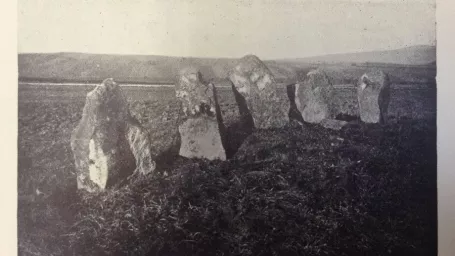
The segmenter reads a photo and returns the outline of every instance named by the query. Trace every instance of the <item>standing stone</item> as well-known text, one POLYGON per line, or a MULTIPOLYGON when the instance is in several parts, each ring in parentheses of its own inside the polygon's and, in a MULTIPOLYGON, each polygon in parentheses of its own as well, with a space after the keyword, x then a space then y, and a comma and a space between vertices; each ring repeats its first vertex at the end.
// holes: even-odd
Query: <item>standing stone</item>
POLYGON ((302 116, 304 121, 310 123, 319 123, 325 119, 332 119, 334 116, 334 110, 332 102, 333 92, 333 86, 324 71, 317 69, 318 70, 313 70, 308 73, 303 81, 295 85, 295 103, 302 116))
POLYGON ((386 117, 389 103, 390 99, 390 83, 388 75, 380 70, 374 70, 363 75, 359 80, 357 88, 357 92, 359 107, 360 117, 363 122, 368 123, 381 123, 385 122, 386 117))
POLYGON ((130 114, 127 101, 118 85, 112 78, 106 79, 92 91, 88 93, 80 122, 73 132, 71 138, 71 147, 73 152, 77 174, 77 183, 78 189, 84 189, 90 192, 99 191, 120 183, 133 173, 147 174, 155 170, 155 163, 150 156, 150 142, 148 134, 130 114))
POLYGON ((184 119, 180 121, 179 130, 181 141, 179 155, 190 158, 205 158, 209 160, 219 159, 226 160, 226 154, 224 144, 225 135, 224 127, 216 96, 215 88, 212 83, 207 84, 203 81, 202 76, 198 70, 192 68, 188 68, 180 72, 179 82, 176 85, 176 96, 180 101, 184 119))
POLYGON ((244 110, 240 109, 240 112, 244 112, 252 116, 254 127, 260 129, 281 127, 289 122, 288 114, 289 106, 286 96, 286 90, 279 91, 274 77, 271 72, 259 58, 253 55, 248 55, 239 60, 237 65, 232 71, 228 77, 233 84, 233 89, 235 94, 241 97, 237 100, 240 107, 246 105, 244 110))

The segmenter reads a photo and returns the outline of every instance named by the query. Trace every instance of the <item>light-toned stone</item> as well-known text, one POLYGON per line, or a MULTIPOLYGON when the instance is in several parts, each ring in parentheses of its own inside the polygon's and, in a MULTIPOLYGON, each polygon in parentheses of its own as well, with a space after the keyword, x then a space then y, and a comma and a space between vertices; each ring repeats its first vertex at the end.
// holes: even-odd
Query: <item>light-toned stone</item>
POLYGON ((226 154, 224 145, 225 135, 225 130, 217 100, 215 88, 213 84, 204 82, 201 74, 196 68, 188 68, 181 71, 178 83, 176 85, 176 96, 180 102, 183 115, 179 125, 179 130, 181 141, 179 155, 190 158, 203 158, 211 160, 217 159, 226 160, 226 154))
POLYGON ((320 124, 322 126, 325 128, 335 130, 340 130, 345 126, 349 123, 348 122, 340 120, 332 119, 325 119, 321 121, 320 124))
POLYGON ((214 119, 206 116, 202 116, 197 118, 190 118, 181 125, 179 126, 179 130, 181 137, 181 141, 182 141, 179 153, 182 156, 190 158, 204 158, 209 160, 213 160, 217 159, 224 160, 226 159, 226 154, 218 126, 218 122, 214 119))
POLYGON ((134 156, 136 163, 136 167, 135 171, 141 174, 146 175, 156 169, 155 161, 152 159, 151 144, 150 138, 148 133, 135 119, 129 118, 130 119, 126 124, 126 135, 131 151, 134 156))
MULTIPOLYGON (((257 57, 253 55, 248 55, 240 59, 237 65, 230 73, 229 78, 233 85, 236 94, 243 98, 239 100, 246 102, 246 109, 239 111, 247 113, 252 116, 255 128, 263 129, 281 127, 285 125, 289 122, 288 114, 289 108, 285 90, 279 91, 274 77, 271 72, 263 62, 257 57)), ((243 103, 238 102, 239 107, 243 107, 243 103)))
POLYGON ((308 72, 305 78, 301 79, 295 87, 295 102, 298 109, 302 115, 304 121, 310 123, 319 123, 325 119, 330 119, 334 117, 334 108, 332 103, 333 91, 333 86, 328 77, 323 70, 318 69, 308 72))
POLYGON ((368 123, 382 123, 386 121, 387 112, 390 99, 390 83, 388 75, 382 71, 377 69, 366 73, 359 79, 357 87, 357 92, 359 107, 360 117, 363 122, 368 123))
POLYGON ((105 80, 92 91, 87 94, 86 103, 83 110, 82 119, 74 130, 71 137, 71 146, 74 156, 77 175, 77 187, 91 192, 103 190, 106 188, 120 183, 133 173, 147 174, 155 169, 155 164, 150 155, 150 142, 148 134, 130 114, 127 102, 118 84, 110 78, 105 80))

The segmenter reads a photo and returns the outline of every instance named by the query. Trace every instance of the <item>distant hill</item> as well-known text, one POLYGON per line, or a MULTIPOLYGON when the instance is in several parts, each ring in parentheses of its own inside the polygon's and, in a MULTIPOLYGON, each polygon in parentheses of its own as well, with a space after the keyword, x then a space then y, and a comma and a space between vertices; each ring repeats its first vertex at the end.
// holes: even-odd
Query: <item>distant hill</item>
POLYGON ((103 78, 112 77, 122 81, 137 82, 172 83, 179 69, 190 65, 198 66, 205 77, 209 78, 224 77, 226 73, 234 64, 235 60, 223 59, 185 58, 161 56, 121 55, 93 54, 77 53, 54 53, 50 54, 19 54, 19 79, 35 79, 44 80, 49 79, 53 81, 97 81, 103 78))
POLYGON ((424 45, 422 46, 413 46, 395 50, 360 52, 356 53, 334 54, 329 55, 312 57, 295 59, 296 62, 308 62, 339 63, 365 63, 369 62, 374 63, 386 63, 390 64, 413 65, 425 65, 436 61, 436 47, 424 45))
MULTIPOLYGON (((72 53, 25 53, 18 56, 19 70, 19 81, 67 82, 99 82, 106 77, 112 77, 121 82, 138 83, 162 83, 167 84, 174 83, 179 70, 187 66, 198 66, 206 80, 212 80, 219 83, 225 83, 229 72, 235 65, 237 59, 221 58, 205 58, 133 55, 119 55, 72 53)), ((265 63, 275 76, 278 82, 287 83, 295 81, 298 73, 303 73, 322 65, 332 75, 336 83, 352 82, 367 69, 373 66, 380 66, 391 71, 396 81, 403 82, 410 80, 425 82, 434 75, 436 55, 435 47, 429 46, 416 46, 390 51, 386 51, 340 54, 308 58, 273 60, 266 60, 265 63), (431 68, 429 72, 414 71, 419 69, 418 65, 424 65, 431 68)))

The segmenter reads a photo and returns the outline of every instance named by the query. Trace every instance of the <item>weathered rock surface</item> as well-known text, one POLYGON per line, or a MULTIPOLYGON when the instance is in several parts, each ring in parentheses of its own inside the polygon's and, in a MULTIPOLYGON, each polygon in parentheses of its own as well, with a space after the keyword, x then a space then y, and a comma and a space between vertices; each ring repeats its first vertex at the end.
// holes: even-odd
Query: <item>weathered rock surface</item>
POLYGON ((179 130, 182 142, 179 154, 182 156, 190 158, 205 158, 209 160, 219 159, 224 161, 226 158, 226 153, 224 148, 219 130, 217 121, 209 117, 202 116, 198 118, 190 118, 181 125, 179 126, 179 130))
POLYGON ((230 72, 229 79, 233 84, 233 88, 239 106, 241 114, 245 116, 250 115, 254 123, 255 128, 263 129, 268 128, 281 127, 288 123, 289 119, 288 116, 289 104, 286 98, 286 94, 285 90, 279 91, 274 77, 271 72, 263 62, 257 57, 253 55, 248 55, 239 60, 238 65, 230 72))
POLYGON ((357 92, 359 107, 360 117, 363 122, 368 123, 382 123, 386 121, 387 112, 390 99, 390 83, 389 78, 387 74, 380 70, 374 70, 364 74, 359 80, 357 87, 357 92))
POLYGON ((206 84, 203 80, 201 73, 196 69, 192 68, 188 68, 180 72, 179 82, 176 85, 176 97, 179 99, 183 116, 179 126, 179 130, 181 141, 179 155, 190 158, 205 158, 211 160, 217 159, 226 160, 226 153, 224 145, 225 139, 225 131, 217 99, 214 85, 210 83, 206 84))
POLYGON ((71 146, 74 156, 77 174, 77 187, 92 192, 102 190, 120 183, 127 177, 135 172, 146 174, 152 172, 155 168, 155 163, 150 156, 150 142, 148 134, 130 114, 127 102, 118 84, 110 78, 105 80, 87 95, 81 121, 74 130, 71 137, 71 146))
POLYGON ((127 141, 129 144, 131 151, 134 156, 136 162, 135 171, 141 174, 145 175, 151 172, 155 169, 155 163, 153 159, 152 159, 150 138, 148 132, 135 120, 130 117, 127 123, 126 122, 127 128, 126 133, 127 141))
POLYGON ((325 119, 321 121, 320 124, 321 125, 325 128, 335 130, 340 130, 349 123, 347 121, 332 119, 325 119))
POLYGON ((334 107, 331 101, 333 94, 333 86, 324 71, 317 69, 319 70, 313 70, 309 72, 304 79, 300 79, 299 83, 295 85, 295 103, 302 116, 304 121, 310 123, 319 123, 325 119, 330 119, 334 117, 334 107))

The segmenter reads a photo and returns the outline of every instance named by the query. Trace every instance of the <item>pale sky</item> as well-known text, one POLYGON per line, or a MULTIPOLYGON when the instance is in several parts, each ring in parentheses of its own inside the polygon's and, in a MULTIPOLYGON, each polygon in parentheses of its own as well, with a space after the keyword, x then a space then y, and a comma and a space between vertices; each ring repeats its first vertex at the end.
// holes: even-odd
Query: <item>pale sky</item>
POLYGON ((292 58, 337 53, 393 49, 414 45, 435 44, 435 7, 434 0, 247 0, 114 0, 18 0, 18 52, 76 52, 211 57, 240 57, 247 54, 254 54, 266 59, 281 58, 292 58))

